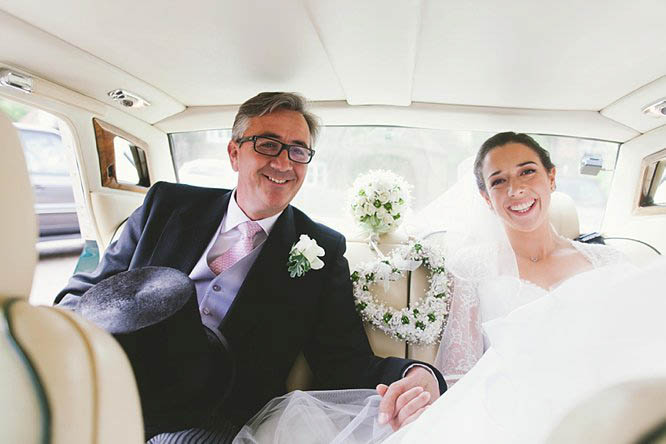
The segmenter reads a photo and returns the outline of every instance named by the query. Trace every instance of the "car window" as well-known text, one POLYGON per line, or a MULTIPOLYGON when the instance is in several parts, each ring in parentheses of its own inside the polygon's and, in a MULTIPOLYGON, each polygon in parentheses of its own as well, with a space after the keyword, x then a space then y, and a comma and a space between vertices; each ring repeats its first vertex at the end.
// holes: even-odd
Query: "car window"
POLYGON ((26 161, 30 174, 59 175, 68 176, 68 172, 66 154, 60 136, 52 132, 28 129, 20 129, 19 132, 25 155, 26 161))

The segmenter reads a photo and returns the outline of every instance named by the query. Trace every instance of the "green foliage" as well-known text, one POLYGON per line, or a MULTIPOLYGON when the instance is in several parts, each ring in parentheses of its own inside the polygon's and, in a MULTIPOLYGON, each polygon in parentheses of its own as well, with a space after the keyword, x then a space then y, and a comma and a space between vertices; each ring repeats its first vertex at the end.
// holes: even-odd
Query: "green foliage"
POLYGON ((296 255, 292 255, 288 262, 288 270, 291 278, 299 277, 305 274, 311 267, 310 263, 305 256, 300 254, 296 255))
POLYGON ((26 106, 0 98, 0 111, 4 112, 8 116, 11 121, 16 122, 20 121, 30 110, 26 106))

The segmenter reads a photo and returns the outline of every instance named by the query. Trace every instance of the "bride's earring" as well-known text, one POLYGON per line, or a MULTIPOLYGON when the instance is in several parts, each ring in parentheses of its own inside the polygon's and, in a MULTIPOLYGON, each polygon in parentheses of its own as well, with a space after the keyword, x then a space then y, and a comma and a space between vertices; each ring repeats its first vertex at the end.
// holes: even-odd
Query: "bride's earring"
POLYGON ((556 189, 556 184, 553 182, 551 185, 551 191, 555 191, 556 189))

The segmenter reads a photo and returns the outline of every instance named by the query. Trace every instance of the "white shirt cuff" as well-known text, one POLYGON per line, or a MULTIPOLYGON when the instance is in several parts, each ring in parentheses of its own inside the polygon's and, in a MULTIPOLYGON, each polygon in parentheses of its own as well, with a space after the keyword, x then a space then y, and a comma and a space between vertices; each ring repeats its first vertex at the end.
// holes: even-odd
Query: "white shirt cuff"
POLYGON ((404 378, 410 369, 414 368, 415 367, 420 367, 426 369, 432 376, 435 380, 435 381, 438 387, 439 386, 439 382, 432 369, 429 367, 422 364, 414 363, 407 367, 403 372, 402 377, 404 378))

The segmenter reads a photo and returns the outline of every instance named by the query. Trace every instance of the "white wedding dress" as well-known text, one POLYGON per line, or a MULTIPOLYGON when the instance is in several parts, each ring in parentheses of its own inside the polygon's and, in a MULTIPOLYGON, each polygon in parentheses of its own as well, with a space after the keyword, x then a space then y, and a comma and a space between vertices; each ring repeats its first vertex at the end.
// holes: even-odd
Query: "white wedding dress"
MULTIPOLYGON (((483 331, 482 325, 487 322, 504 317, 516 309, 550 294, 561 282, 549 289, 545 289, 531 282, 504 274, 496 275, 488 272, 488 258, 496 253, 474 249, 458 264, 455 275, 464 277, 455 279, 454 292, 448 322, 443 333, 438 354, 434 364, 442 373, 449 388, 461 377, 471 369, 481 357, 489 345, 483 331)), ((623 255, 614 249, 601 245, 569 241, 573 247, 586 258, 594 269, 627 261, 623 255)))
MULTIPOLYGON (((597 268, 570 278, 549 291, 524 281, 518 281, 520 292, 506 301, 497 301, 493 290, 506 297, 501 278, 478 289, 478 300, 466 301, 468 312, 477 313, 478 321, 493 318, 482 323, 488 349, 474 366, 475 354, 484 347, 479 337, 474 347, 463 346, 464 340, 449 334, 450 341, 442 346, 461 351, 456 359, 441 358, 451 377, 466 371, 470 362, 473 367, 415 422, 391 436, 386 443, 421 443, 425 442, 478 443, 544 443, 551 431, 572 407, 599 391, 623 381, 666 376, 666 360, 661 352, 666 342, 666 300, 663 296, 663 278, 666 274, 666 260, 662 259, 644 270, 638 270, 625 262, 617 262, 618 256, 609 249, 574 244, 597 268)), ((446 327, 463 330, 454 323, 446 327)))

